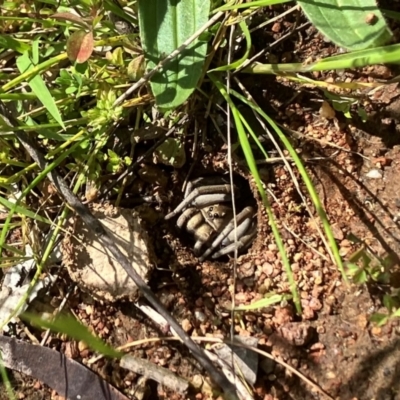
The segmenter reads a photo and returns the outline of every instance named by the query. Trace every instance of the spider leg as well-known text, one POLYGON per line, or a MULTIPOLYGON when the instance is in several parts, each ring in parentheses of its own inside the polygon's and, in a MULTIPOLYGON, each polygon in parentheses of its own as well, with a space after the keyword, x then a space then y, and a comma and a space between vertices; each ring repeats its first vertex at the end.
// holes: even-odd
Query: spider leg
MULTIPOLYGON (((199 212, 195 207, 191 208, 193 207, 186 209, 180 216, 177 221, 176 224, 178 227, 178 228, 183 229, 183 228, 194 215, 199 212)), ((203 221, 199 221, 200 224, 203 221)))
POLYGON ((194 251, 195 255, 199 254, 202 247, 210 238, 214 231, 212 227, 206 223, 205 224, 203 216, 196 207, 192 207, 185 210, 180 216, 177 221, 177 226, 181 229, 185 228, 188 233, 193 234, 196 240, 194 247, 194 251))
POLYGON ((216 193, 214 194, 206 194, 200 195, 192 201, 192 205, 201 208, 212 205, 226 202, 231 200, 231 194, 229 193, 216 193))
POLYGON ((204 206, 215 204, 219 202, 229 201, 231 197, 231 186, 227 184, 221 185, 202 186, 195 188, 174 210, 165 217, 165 221, 174 217, 184 209, 190 205, 203 207, 204 206))
POLYGON ((236 243, 234 242, 222 248, 213 254, 212 257, 214 259, 219 258, 220 256, 228 254, 235 251, 236 247, 238 251, 244 249, 249 245, 256 235, 257 231, 256 227, 254 225, 254 229, 248 234, 241 237, 236 243))
MULTIPOLYGON (((200 253, 201 249, 206 242, 201 238, 199 238, 195 243, 194 247, 193 248, 194 253, 197 257, 200 253)), ((211 235, 212 233, 211 228, 209 234, 211 235)))
POLYGON ((192 192, 194 188, 198 187, 207 186, 212 186, 224 184, 228 184, 229 180, 223 178, 225 177, 217 176, 209 176, 207 177, 200 177, 188 182, 184 195, 184 199, 185 198, 192 192))
MULTIPOLYGON (((238 240, 246 234, 253 223, 253 219, 250 216, 245 219, 244 219, 242 223, 238 224, 236 231, 236 237, 238 240)), ((235 241, 235 229, 233 229, 231 233, 222 241, 222 246, 225 246, 229 245, 235 241)))
MULTIPOLYGON (((234 228, 234 217, 228 225, 223 229, 210 245, 210 247, 203 254, 199 259, 202 263, 208 256, 210 256, 222 242, 231 233, 234 228)), ((236 217, 236 222, 239 226, 242 222, 244 220, 250 216, 254 215, 255 211, 253 207, 248 206, 241 211, 236 217)))

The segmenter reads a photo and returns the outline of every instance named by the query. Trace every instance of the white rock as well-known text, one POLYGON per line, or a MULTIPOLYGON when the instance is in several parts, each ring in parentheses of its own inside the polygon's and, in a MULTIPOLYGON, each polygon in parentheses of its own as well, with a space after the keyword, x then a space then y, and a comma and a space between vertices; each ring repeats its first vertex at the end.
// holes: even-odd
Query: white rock
POLYGON ((367 178, 372 179, 382 179, 383 176, 381 171, 377 169, 371 169, 366 175, 367 178))

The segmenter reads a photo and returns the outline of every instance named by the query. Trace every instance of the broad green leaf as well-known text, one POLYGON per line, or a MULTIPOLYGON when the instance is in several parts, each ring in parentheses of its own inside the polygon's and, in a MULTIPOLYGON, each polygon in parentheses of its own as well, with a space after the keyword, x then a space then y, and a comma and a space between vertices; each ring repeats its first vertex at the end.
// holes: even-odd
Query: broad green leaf
POLYGON ((337 45, 350 50, 358 50, 381 46, 389 42, 392 35, 390 30, 384 18, 377 5, 376 0, 326 0, 322 1, 308 0, 299 0, 298 2, 309 20, 314 24, 317 29, 333 42, 337 45))
MULTIPOLYGON (((40 75, 36 74, 28 82, 30 87, 40 101, 46 108, 53 118, 65 129, 63 121, 56 104, 50 92, 45 83, 40 75)), ((35 67, 30 58, 27 52, 22 55, 18 57, 16 62, 19 70, 22 74, 26 73, 30 70, 34 69, 35 67)))
MULTIPOLYGON (((148 70, 152 70, 159 62, 181 45, 193 34, 207 22, 210 9, 210 0, 183 0, 179 1, 173 0, 142 0, 138 2, 139 8, 139 18, 140 34, 148 70)), ((159 72, 154 75, 150 82, 152 90, 158 106, 165 111, 173 109, 180 105, 188 98, 195 88, 201 75, 208 44, 197 39, 190 44, 184 51, 171 61, 159 72)))

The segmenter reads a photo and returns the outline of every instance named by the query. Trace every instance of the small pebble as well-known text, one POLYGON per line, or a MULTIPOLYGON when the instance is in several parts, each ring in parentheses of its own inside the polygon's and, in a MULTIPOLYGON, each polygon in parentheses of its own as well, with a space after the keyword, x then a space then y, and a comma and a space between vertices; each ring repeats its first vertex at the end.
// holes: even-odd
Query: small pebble
POLYGON ((200 311, 196 311, 195 310, 194 315, 196 319, 197 320, 201 322, 205 322, 207 319, 206 315, 202 312, 200 311))
POLYGON ((188 320, 187 318, 183 320, 181 324, 182 328, 185 332, 187 332, 191 331, 192 327, 192 323, 191 325, 189 318, 188 320))
POLYGON ((321 117, 328 119, 332 119, 335 118, 335 111, 327 101, 324 101, 319 111, 321 117))
POLYGON ((377 169, 371 169, 366 175, 367 178, 372 179, 382 179, 383 176, 381 172, 377 169))
POLYGON ((88 346, 85 342, 81 340, 81 341, 78 342, 78 348, 79 352, 83 352, 82 351, 87 349, 88 347, 88 346))

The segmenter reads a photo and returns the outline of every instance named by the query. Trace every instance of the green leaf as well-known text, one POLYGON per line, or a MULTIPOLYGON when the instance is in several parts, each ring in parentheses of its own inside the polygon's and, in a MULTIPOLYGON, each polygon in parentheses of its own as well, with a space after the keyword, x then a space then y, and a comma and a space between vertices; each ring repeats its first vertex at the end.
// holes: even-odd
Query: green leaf
POLYGON ((228 65, 222 66, 217 68, 210 71, 208 72, 219 71, 226 71, 235 69, 240 67, 249 57, 250 52, 251 48, 251 37, 250 32, 245 21, 240 21, 239 25, 245 37, 246 41, 246 50, 243 56, 238 60, 228 65))
MULTIPOLYGON (((173 0, 146 0, 138 2, 140 34, 148 70, 152 70, 159 62, 181 45, 193 34, 207 22, 210 9, 210 0, 183 0, 179 1, 173 0)), ((154 75, 150 82, 152 90, 158 106, 165 111, 173 109, 180 105, 188 98, 195 88, 201 75, 208 44, 198 39, 193 42, 175 58, 171 61, 159 72, 154 75)))
POLYGON ((19 41, 7 35, 0 35, 0 48, 13 50, 22 54, 23 53, 30 50, 30 46, 27 44, 19 41))
POLYGON ((311 0, 299 0, 298 2, 309 20, 315 25, 317 29, 321 32, 335 44, 350 50, 360 50, 380 46, 389 42, 392 36, 391 32, 385 20, 376 3, 376 0, 324 0, 323 2, 311 0))
MULTIPOLYGON (((63 121, 56 104, 52 96, 45 83, 40 75, 37 74, 28 81, 30 87, 40 101, 45 107, 54 119, 65 129, 63 121)), ((26 73, 30 70, 34 69, 35 67, 30 58, 27 52, 22 55, 18 57, 16 62, 19 70, 22 74, 26 73)))
POLYGON ((392 313, 394 306, 395 308, 395 303, 393 298, 389 295, 385 294, 383 298, 383 303, 385 307, 386 307, 390 314, 391 313, 392 313))
POLYGON ((78 15, 70 13, 71 12, 59 12, 61 13, 56 13, 50 16, 52 18, 62 21, 68 21, 82 28, 86 29, 90 29, 90 27, 83 19, 83 18, 78 15))
POLYGON ((382 326, 386 324, 389 318, 389 316, 385 314, 379 313, 375 313, 371 315, 370 320, 372 322, 378 325, 378 326, 382 326))
POLYGON ((367 282, 368 278, 366 271, 365 271, 362 269, 359 270, 359 271, 354 274, 353 278, 353 282, 357 284, 363 284, 367 282))
MULTIPOLYGON (((27 209, 22 206, 17 205, 17 207, 15 208, 15 212, 26 217, 33 219, 37 221, 45 223, 51 225, 52 223, 50 220, 37 214, 37 213, 31 211, 27 209)), ((15 203, 8 200, 2 197, 0 197, 0 204, 9 209, 13 209, 15 206, 15 203)))
POLYGON ((381 64, 398 64, 400 60, 400 44, 394 44, 371 49, 360 50, 348 53, 340 54, 322 59, 310 64, 295 63, 279 64, 265 64, 255 63, 243 69, 242 72, 247 73, 273 74, 306 72, 319 71, 326 71, 334 69, 339 69, 363 67, 368 65, 381 64))
POLYGON ((106 0, 103 4, 104 8, 106 11, 110 11, 118 17, 128 22, 134 26, 138 25, 137 24, 137 20, 132 16, 128 13, 127 13, 119 6, 114 3, 113 0, 106 0))
POLYGON ((178 139, 168 138, 154 151, 154 156, 157 161, 167 165, 173 166, 175 168, 182 168, 186 161, 186 155, 184 147, 182 142, 178 139))
POLYGON ((133 81, 137 81, 144 75, 145 69, 144 61, 144 57, 143 55, 139 55, 139 56, 135 58, 129 63, 127 68, 127 72, 129 76, 133 81))
POLYGON ((107 356, 120 358, 123 354, 115 350, 100 339, 92 334, 87 327, 84 326, 71 316, 63 315, 59 315, 52 321, 43 319, 36 315, 31 313, 23 313, 22 318, 29 321, 34 324, 46 329, 49 329, 54 332, 63 333, 74 339, 84 341, 90 348, 107 356))
POLYGON ((357 108, 357 113, 358 115, 361 119, 363 123, 366 123, 368 120, 368 115, 364 108, 360 107, 357 108))
POLYGON ((69 60, 74 63, 76 62, 79 64, 86 62, 90 57, 93 51, 94 47, 94 43, 93 34, 91 31, 87 32, 80 30, 75 32, 67 39, 67 52, 69 60))
POLYGON ((224 11, 240 9, 253 7, 255 8, 262 7, 266 7, 277 4, 282 4, 290 1, 292 0, 257 0, 253 1, 249 1, 241 4, 232 4, 235 2, 229 2, 223 6, 222 6, 218 8, 213 11, 215 13, 220 11, 224 11))
POLYGON ((400 308, 399 308, 391 315, 394 317, 400 317, 400 308))

